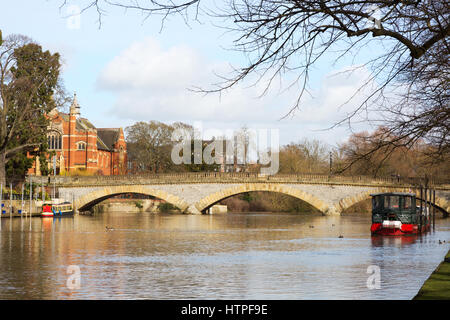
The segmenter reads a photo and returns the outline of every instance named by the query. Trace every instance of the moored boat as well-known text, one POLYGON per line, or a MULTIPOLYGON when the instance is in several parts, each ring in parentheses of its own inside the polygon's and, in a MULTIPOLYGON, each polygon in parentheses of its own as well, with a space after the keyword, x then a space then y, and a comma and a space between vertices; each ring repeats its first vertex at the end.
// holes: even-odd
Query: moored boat
POLYGON ((416 194, 410 193, 390 192, 392 193, 382 193, 372 194, 372 220, 371 231, 372 235, 391 235, 395 236, 406 235, 412 235, 429 231, 431 219, 429 211, 425 208, 417 205, 416 194))
POLYGON ((42 212, 41 216, 44 217, 52 217, 53 215, 52 207, 52 203, 50 202, 44 202, 42 206, 42 212))
POLYGON ((42 207, 42 217, 47 217, 66 216, 73 215, 74 212, 72 203, 68 202, 44 202, 43 206, 42 207))

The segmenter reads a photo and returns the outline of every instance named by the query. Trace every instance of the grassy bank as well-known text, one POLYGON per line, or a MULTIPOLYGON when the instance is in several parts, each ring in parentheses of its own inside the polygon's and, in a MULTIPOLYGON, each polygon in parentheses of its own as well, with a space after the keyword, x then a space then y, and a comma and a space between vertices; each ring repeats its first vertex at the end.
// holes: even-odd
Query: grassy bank
POLYGON ((414 300, 450 300, 450 250, 449 250, 444 260, 436 269, 426 281, 418 293, 414 298, 414 300))

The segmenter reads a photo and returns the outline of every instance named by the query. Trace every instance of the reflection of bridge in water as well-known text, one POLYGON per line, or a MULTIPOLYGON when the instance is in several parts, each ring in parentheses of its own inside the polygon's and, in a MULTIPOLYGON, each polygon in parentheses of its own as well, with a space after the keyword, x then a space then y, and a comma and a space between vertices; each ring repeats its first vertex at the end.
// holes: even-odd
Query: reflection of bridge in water
MULTIPOLYGON (((257 191, 264 191, 277 192, 298 198, 310 204, 319 210, 325 215, 336 215, 355 204, 369 198, 371 193, 392 191, 401 192, 416 192, 419 199, 419 192, 418 188, 425 181, 411 178, 404 179, 396 178, 371 178, 360 176, 355 177, 315 175, 284 175, 264 176, 248 173, 184 173, 180 174, 160 174, 144 175, 69 177, 56 177, 53 183, 58 187, 60 197, 74 202, 75 207, 80 211, 88 210, 103 200, 119 194, 131 193, 149 195, 159 198, 179 208, 183 213, 198 214, 206 211, 211 206, 224 199, 241 193, 257 191)), ((436 199, 433 205, 447 215, 450 210, 450 184, 434 181, 428 181, 428 185, 436 190, 436 199)))

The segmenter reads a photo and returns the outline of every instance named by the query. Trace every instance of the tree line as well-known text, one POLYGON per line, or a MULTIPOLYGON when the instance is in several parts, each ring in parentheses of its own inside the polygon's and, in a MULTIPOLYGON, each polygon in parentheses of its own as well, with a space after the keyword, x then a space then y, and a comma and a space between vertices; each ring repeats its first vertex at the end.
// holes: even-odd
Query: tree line
MULTIPOLYGON (((375 178, 389 176, 404 177, 431 176, 450 179, 450 169, 447 162, 436 163, 431 156, 433 145, 429 144, 422 140, 416 142, 412 148, 406 146, 395 148, 391 148, 387 145, 381 147, 377 144, 385 142, 379 140, 380 134, 385 132, 386 128, 382 127, 373 132, 363 132, 351 134, 346 142, 333 146, 314 138, 304 139, 281 146, 279 152, 279 173, 288 174, 320 174, 343 175, 367 175, 375 178), (377 152, 371 152, 374 148, 377 152)), ((174 164, 171 158, 172 147, 180 141, 172 141, 172 132, 178 128, 183 128, 193 131, 193 127, 188 124, 178 122, 171 125, 156 121, 140 122, 125 128, 129 160, 133 163, 133 173, 164 173, 183 172, 218 171, 224 168, 217 164, 186 164, 178 165, 174 164)), ((259 172, 260 167, 257 162, 247 159, 246 163, 239 165, 235 163, 226 167, 224 171, 239 172, 259 172)), ((248 128, 244 127, 235 131, 234 135, 248 135, 248 128)), ((203 148, 214 139, 228 139, 223 137, 214 138, 210 141, 202 141, 203 148)), ((399 138, 391 135, 390 139, 395 140, 399 138)), ((250 146, 246 145, 246 152, 250 146)))

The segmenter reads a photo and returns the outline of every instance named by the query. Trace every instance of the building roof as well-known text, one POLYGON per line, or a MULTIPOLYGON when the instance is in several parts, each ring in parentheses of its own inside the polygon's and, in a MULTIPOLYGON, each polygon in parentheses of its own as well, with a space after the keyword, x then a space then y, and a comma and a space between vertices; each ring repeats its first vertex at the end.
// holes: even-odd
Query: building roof
POLYGON ((97 147, 98 149, 107 150, 112 150, 114 149, 114 145, 118 140, 120 136, 120 128, 97 128, 97 147))
MULTIPOLYGON (((118 140, 120 136, 120 128, 96 128, 88 119, 79 117, 76 121, 76 130, 81 131, 85 131, 95 129, 97 130, 97 149, 102 150, 111 151, 114 149, 114 145, 118 140)), ((61 112, 59 114, 63 119, 64 121, 69 122, 69 114, 61 112)))
POLYGON ((95 129, 95 127, 88 119, 84 118, 78 118, 76 122, 76 129, 79 130, 84 130, 95 129))
POLYGON ((59 112, 59 114, 64 121, 67 122, 70 120, 69 115, 69 114, 61 112, 59 112))

